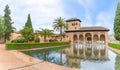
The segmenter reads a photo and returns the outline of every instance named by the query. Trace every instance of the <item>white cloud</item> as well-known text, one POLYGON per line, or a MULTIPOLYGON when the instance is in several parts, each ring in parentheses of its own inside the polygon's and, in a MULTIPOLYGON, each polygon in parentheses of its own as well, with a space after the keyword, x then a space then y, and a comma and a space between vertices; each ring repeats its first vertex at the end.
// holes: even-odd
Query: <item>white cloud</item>
POLYGON ((95 0, 78 0, 78 2, 79 2, 81 6, 83 6, 86 11, 93 10, 95 9, 96 5, 95 4, 95 0))
MULTIPOLYGON (((40 28, 39 27, 43 28, 47 28, 52 29, 53 20, 56 18, 61 16, 62 17, 67 17, 67 16, 64 11, 64 6, 62 4, 62 0, 28 0, 30 1, 25 0, 0 0, 1 1, 0 4, 0 5, 5 6, 7 4, 10 6, 12 19, 14 22, 14 26, 18 28, 16 29, 21 29, 22 27, 23 25, 24 27, 25 21, 26 23, 28 13, 32 14, 31 15, 32 22, 33 26, 35 29, 35 30, 40 28)), ((0 8, 0 10, 5 10, 4 9, 4 7, 0 8)), ((0 12, 1 14, 1 11, 0 12)))
POLYGON ((115 12, 117 5, 115 4, 113 4, 112 7, 111 7, 106 11, 101 11, 96 17, 96 26, 102 26, 107 28, 110 29, 109 34, 113 34, 115 32, 113 31, 114 21, 115 14, 116 10, 115 12))
POLYGON ((78 0, 79 4, 84 8, 85 14, 83 21, 82 19, 83 23, 82 21, 83 26, 92 26, 93 25, 92 16, 94 14, 90 13, 96 9, 96 5, 94 0, 78 0))
POLYGON ((82 26, 86 27, 87 26, 93 26, 94 25, 92 19, 92 15, 91 17, 90 13, 88 13, 90 14, 86 13, 84 19, 82 19, 82 26))
POLYGON ((96 19, 96 26, 102 26, 107 28, 110 29, 110 32, 108 33, 113 34, 113 28, 114 18, 114 14, 110 12, 106 12, 108 11, 104 12, 100 12, 97 16, 96 19))
POLYGON ((85 26, 102 26, 107 28, 111 30, 110 31, 109 34, 113 34, 113 29, 114 17, 115 13, 113 13, 114 9, 115 11, 116 5, 112 4, 112 5, 108 10, 104 11, 98 11, 98 14, 96 15, 94 15, 93 11, 97 10, 96 9, 96 7, 95 0, 78 0, 80 5, 83 7, 84 7, 85 13, 85 15, 82 23, 84 27, 85 26), (95 18, 91 17, 94 16, 93 15, 97 17, 95 18))

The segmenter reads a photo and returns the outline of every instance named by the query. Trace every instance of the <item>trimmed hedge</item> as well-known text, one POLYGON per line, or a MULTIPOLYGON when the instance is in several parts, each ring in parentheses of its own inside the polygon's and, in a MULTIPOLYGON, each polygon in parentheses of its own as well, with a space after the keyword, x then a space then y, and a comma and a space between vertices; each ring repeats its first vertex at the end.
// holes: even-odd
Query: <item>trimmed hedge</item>
POLYGON ((24 43, 28 41, 24 39, 26 38, 18 38, 20 39, 15 39, 10 42, 13 43, 24 43))
POLYGON ((108 45, 111 47, 118 49, 120 49, 120 43, 109 43, 108 45))
POLYGON ((69 45, 71 43, 67 42, 50 42, 46 43, 7 43, 6 45, 6 49, 10 50, 14 50, 17 49, 15 50, 26 49, 36 48, 47 47, 58 46, 65 45, 69 45))
POLYGON ((116 58, 115 66, 115 70, 120 70, 120 55, 118 54, 116 58))

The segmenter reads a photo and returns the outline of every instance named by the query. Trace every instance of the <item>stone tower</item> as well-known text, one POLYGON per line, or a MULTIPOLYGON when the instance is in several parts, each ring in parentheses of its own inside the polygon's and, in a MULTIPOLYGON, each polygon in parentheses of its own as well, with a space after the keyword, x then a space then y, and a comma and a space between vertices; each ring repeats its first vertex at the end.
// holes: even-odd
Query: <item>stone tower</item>
POLYGON ((77 18, 71 18, 67 20, 66 19, 67 29, 68 30, 79 30, 81 25, 80 26, 81 20, 77 18))

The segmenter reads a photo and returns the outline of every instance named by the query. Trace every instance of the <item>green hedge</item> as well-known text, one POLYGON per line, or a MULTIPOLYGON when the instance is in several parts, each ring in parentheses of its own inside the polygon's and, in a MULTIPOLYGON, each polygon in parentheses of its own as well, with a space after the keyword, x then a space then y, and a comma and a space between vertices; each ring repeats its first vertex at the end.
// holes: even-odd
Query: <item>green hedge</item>
POLYGON ((17 49, 15 50, 25 49, 38 48, 45 47, 58 46, 65 45, 69 45, 69 42, 49 42, 47 43, 7 43, 6 45, 6 49, 10 50, 14 50, 17 49))
POLYGON ((28 41, 24 39, 26 38, 18 38, 20 39, 15 39, 10 42, 13 43, 24 43, 28 41))
POLYGON ((111 47, 118 49, 120 49, 120 43, 109 43, 108 45, 111 47))
POLYGON ((116 58, 115 66, 115 70, 120 70, 120 55, 118 54, 116 58))

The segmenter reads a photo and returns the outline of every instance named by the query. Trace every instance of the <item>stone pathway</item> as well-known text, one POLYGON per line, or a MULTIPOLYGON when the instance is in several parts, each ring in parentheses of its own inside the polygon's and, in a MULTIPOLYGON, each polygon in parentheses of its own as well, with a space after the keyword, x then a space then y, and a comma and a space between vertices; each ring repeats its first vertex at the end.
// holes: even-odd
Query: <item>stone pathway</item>
POLYGON ((120 50, 118 49, 113 48, 111 47, 107 47, 110 49, 114 51, 119 54, 120 54, 120 50))
POLYGON ((22 53, 16 50, 10 50, 12 51, 6 50, 5 49, 5 45, 4 44, 0 44, 0 70, 77 70, 75 69, 74 69, 58 65, 47 62, 40 60, 37 59, 22 53))

